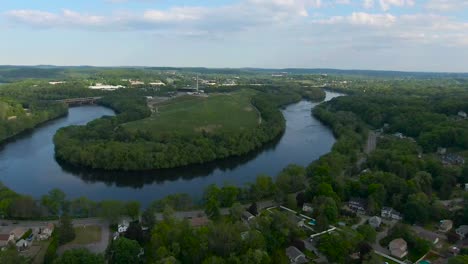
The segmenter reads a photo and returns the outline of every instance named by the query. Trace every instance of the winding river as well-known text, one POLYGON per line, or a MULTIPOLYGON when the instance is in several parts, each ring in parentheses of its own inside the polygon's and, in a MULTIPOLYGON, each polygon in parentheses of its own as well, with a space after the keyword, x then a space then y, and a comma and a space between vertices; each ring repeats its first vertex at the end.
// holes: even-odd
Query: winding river
MULTIPOLYGON (((162 198, 170 194, 181 193, 188 193, 195 198, 200 198, 205 187, 211 184, 234 184, 240 186, 253 182, 258 174, 266 174, 274 177, 287 165, 293 163, 305 166, 314 160, 329 152, 335 140, 330 130, 311 115, 311 109, 317 104, 306 101, 300 101, 281 110, 286 120, 286 129, 284 135, 278 140, 251 154, 237 158, 233 158, 206 164, 174 169, 149 172, 110 172, 80 169, 58 164, 54 157, 54 146, 52 140, 54 134, 59 128, 71 125, 81 125, 105 115, 114 115, 112 110, 99 106, 85 106, 70 108, 68 116, 49 122, 29 133, 24 134, 0 148, 0 181, 7 186, 18 193, 27 194, 37 198, 46 193, 53 188, 58 188, 64 191, 69 199, 84 196, 97 201, 106 199, 125 200, 136 200, 145 205, 156 199, 162 198)), ((327 92, 327 101, 340 95, 336 93, 327 92)))

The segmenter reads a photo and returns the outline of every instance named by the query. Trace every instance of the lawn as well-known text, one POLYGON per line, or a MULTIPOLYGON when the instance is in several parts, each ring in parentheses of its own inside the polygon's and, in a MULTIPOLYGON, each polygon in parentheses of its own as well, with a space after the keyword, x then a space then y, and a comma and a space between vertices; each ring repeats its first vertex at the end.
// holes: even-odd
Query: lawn
POLYGON ((76 235, 75 239, 69 243, 67 244, 74 245, 83 245, 95 243, 100 241, 101 239, 101 227, 99 226, 87 226, 83 227, 74 227, 76 235))
POLYGON ((157 110, 148 118, 128 123, 124 125, 125 128, 139 130, 150 130, 154 134, 158 136, 162 136, 166 134, 192 135, 204 132, 214 134, 218 132, 234 132, 255 127, 259 125, 260 119, 256 109, 251 104, 251 97, 256 93, 250 90, 244 90, 229 94, 211 94, 208 96, 182 96, 162 103, 157 106, 157 110))

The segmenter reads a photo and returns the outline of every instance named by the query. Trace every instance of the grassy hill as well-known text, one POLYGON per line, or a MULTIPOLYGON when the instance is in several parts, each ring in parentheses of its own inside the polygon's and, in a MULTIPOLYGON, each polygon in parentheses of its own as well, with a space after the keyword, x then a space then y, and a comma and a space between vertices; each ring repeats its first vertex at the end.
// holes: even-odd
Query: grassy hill
POLYGON ((125 124, 125 128, 132 130, 151 130, 153 134, 162 136, 166 134, 192 135, 196 134, 207 133, 214 134, 218 132, 231 132, 236 133, 240 130, 249 129, 258 126, 261 121, 257 110, 251 103, 251 99, 255 92, 248 90, 244 90, 229 94, 213 94, 208 97, 194 96, 183 96, 165 102, 158 105, 156 110, 151 117, 125 124))

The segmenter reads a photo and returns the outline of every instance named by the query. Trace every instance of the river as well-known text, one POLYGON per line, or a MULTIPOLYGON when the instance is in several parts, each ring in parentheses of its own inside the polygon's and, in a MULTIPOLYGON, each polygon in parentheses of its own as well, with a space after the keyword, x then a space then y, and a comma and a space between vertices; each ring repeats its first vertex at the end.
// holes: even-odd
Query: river
MULTIPOLYGON (((176 193, 188 193, 196 199, 200 197, 205 187, 211 184, 223 185, 228 184, 243 186, 254 181, 258 174, 266 174, 274 177, 287 165, 293 163, 305 166, 329 152, 335 140, 330 130, 311 115, 311 109, 317 104, 307 101, 300 101, 281 110, 286 120, 286 129, 284 135, 276 141, 253 153, 239 158, 232 158, 206 164, 174 169, 145 172, 112 172, 89 170, 60 165, 54 158, 54 146, 52 140, 54 134, 59 128, 71 125, 81 125, 105 115, 114 115, 113 111, 107 108, 99 106, 85 106, 70 108, 67 116, 47 123, 29 133, 25 133, 15 140, 4 145, 0 150, 0 181, 16 192, 29 195, 38 198, 53 188, 58 188, 65 192, 68 198, 73 198, 84 196, 96 201, 109 199, 122 200, 136 200, 147 206, 151 201, 176 193)), ((340 95, 336 93, 327 92, 326 101, 340 95)))

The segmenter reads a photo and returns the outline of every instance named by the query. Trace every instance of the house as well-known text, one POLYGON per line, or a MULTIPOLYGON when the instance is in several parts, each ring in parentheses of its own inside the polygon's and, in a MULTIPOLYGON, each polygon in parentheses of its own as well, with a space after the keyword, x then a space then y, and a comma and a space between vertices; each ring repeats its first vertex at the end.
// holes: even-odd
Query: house
POLYGON ((45 227, 40 229, 40 231, 38 235, 38 239, 41 240, 47 240, 52 234, 54 230, 54 224, 50 223, 45 227))
POLYGON ((304 263, 308 263, 308 261, 304 254, 298 249, 296 247, 292 246, 291 246, 286 249, 286 254, 290 261, 290 263, 300 264, 304 263))
POLYGON ((441 160, 444 166, 445 165, 463 165, 465 162, 464 158, 461 156, 453 153, 449 153, 445 155, 443 155, 441 156, 441 160))
POLYGON ((436 244, 440 241, 440 235, 439 235, 435 233, 421 228, 422 229, 417 229, 415 230, 416 234, 419 238, 423 239, 435 245, 436 244))
POLYGON ((374 216, 372 217, 368 220, 369 224, 370 225, 375 228, 381 227, 380 226, 382 222, 381 218, 377 216, 374 216))
POLYGON ((166 84, 164 82, 160 81, 156 81, 154 82, 150 82, 149 85, 154 86, 165 86, 166 84))
POLYGON ((455 246, 451 246, 450 248, 449 246, 448 252, 452 254, 454 256, 458 255, 460 252, 461 251, 460 248, 459 248, 455 246))
POLYGON ((460 227, 455 230, 458 235, 460 236, 460 239, 463 239, 467 237, 468 231, 468 225, 461 225, 460 227))
POLYGON ((249 221, 255 218, 255 216, 249 212, 248 211, 244 211, 242 214, 242 219, 246 221, 249 221))
POLYGON ((25 228, 19 227, 14 229, 9 233, 12 235, 13 235, 15 240, 17 240, 21 238, 26 232, 27 230, 25 228))
POLYGON ((447 149, 446 148, 438 147, 437 152, 437 154, 441 155, 445 155, 447 151, 447 149))
POLYGON ((6 247, 10 242, 14 242, 15 238, 14 240, 14 235, 10 234, 0 234, 0 248, 2 247, 6 247))
POLYGON ((391 255, 401 259, 402 258, 403 258, 408 254, 407 247, 407 243, 404 239, 400 238, 399 238, 392 240, 389 244, 389 249, 391 253, 391 255))
POLYGON ((397 211, 394 209, 390 207, 383 207, 381 210, 381 217, 383 218, 397 220, 402 220, 403 218, 402 214, 397 211))
POLYGON ((62 84, 66 83, 66 81, 50 81, 49 84, 53 85, 62 84))
POLYGON ((459 111, 457 115, 460 117, 465 118, 467 118, 467 113, 463 111, 459 111))
POLYGON ((127 220, 123 220, 118 226, 118 232, 120 233, 122 233, 126 232, 129 226, 129 222, 127 220))
POLYGON ((313 213, 314 209, 313 210, 312 204, 306 203, 304 203, 302 209, 302 211, 310 213, 313 213))
POLYGON ((442 232, 446 233, 447 232, 451 230, 453 226, 453 221, 449 220, 441 220, 439 226, 439 231, 442 232))
POLYGON ((100 83, 95 84, 97 85, 93 85, 88 87, 89 89, 104 90, 112 91, 115 90, 122 88, 125 88, 125 86, 119 85, 107 85, 100 83))
POLYGON ((348 203, 348 207, 353 211, 360 214, 365 214, 367 210, 367 201, 363 199, 359 198, 351 198, 349 202, 348 203))
POLYGON ((145 83, 141 81, 137 80, 131 80, 129 81, 131 85, 144 85, 145 83))
POLYGON ((16 246, 19 251, 25 251, 23 250, 27 249, 28 245, 28 242, 26 240, 23 239, 19 240, 16 244, 16 246))

